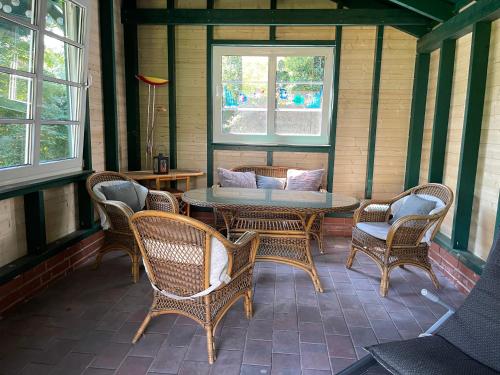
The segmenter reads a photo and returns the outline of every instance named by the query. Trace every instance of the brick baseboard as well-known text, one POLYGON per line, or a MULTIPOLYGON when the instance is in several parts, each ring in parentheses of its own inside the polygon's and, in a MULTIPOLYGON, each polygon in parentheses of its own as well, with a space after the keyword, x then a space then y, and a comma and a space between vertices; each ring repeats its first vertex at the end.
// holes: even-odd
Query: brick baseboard
POLYGON ((462 262, 436 243, 432 243, 429 252, 429 256, 435 266, 463 293, 468 294, 479 279, 480 276, 465 266, 462 262))
POLYGON ((0 286, 0 314, 2 314, 16 305, 27 300, 32 297, 38 292, 47 287, 55 281, 67 275, 83 265, 91 259, 103 244, 104 238, 104 233, 100 231, 71 246, 29 270, 15 277, 15 278, 0 286))

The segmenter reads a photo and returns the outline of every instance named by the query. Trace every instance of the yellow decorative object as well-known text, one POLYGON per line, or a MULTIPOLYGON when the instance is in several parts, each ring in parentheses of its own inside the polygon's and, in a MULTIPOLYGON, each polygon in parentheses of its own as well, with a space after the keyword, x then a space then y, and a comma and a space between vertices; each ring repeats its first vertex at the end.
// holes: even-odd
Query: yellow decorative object
POLYGON ((150 85, 157 86, 164 85, 168 83, 169 81, 166 79, 156 77, 146 76, 138 74, 137 76, 136 74, 136 78, 150 85))

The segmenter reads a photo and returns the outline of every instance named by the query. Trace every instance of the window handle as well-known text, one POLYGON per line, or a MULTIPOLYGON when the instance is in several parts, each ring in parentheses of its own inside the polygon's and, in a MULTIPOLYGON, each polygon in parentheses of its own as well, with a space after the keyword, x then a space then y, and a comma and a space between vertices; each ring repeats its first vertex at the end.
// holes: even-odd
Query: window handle
POLYGON ((86 89, 90 88, 93 84, 93 77, 91 73, 89 72, 87 79, 87 81, 85 85, 84 86, 85 90, 86 89))

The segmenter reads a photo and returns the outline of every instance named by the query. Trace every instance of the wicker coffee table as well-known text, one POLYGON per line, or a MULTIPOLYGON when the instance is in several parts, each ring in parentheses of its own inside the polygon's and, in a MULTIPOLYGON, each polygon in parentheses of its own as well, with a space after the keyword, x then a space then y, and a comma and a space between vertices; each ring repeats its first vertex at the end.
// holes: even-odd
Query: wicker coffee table
POLYGON ((182 199, 187 203, 192 205, 217 209, 221 214, 224 220, 229 238, 237 237, 246 231, 254 231, 260 234, 260 244, 256 259, 260 261, 272 261, 294 266, 304 270, 309 274, 317 291, 323 291, 313 260, 310 247, 311 229, 317 215, 334 212, 351 212, 359 206, 359 202, 356 198, 323 192, 258 189, 212 187, 187 191, 182 195, 182 199))

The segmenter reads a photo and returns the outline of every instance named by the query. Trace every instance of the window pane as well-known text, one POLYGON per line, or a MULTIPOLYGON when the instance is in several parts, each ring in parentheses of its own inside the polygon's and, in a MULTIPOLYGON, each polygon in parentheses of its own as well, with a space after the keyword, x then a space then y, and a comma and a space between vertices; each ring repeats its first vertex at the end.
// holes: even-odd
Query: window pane
POLYGON ((11 119, 31 119, 32 117, 31 111, 32 95, 32 79, 16 75, 4 73, 0 73, 0 118, 11 119))
POLYGON ((81 49, 64 42, 48 36, 44 36, 44 74, 53 77, 64 80, 67 80, 75 82, 80 82, 81 49))
POLYGON ((79 126, 73 125, 41 125, 40 144, 40 160, 43 162, 51 161, 74 158, 75 156, 75 148, 76 132, 79 126))
POLYGON ((46 30, 50 31, 56 34, 81 43, 83 39, 83 8, 69 1, 61 0, 49 0, 47 5, 46 26, 46 30))
POLYGON ((33 8, 34 0, 12 0, 8 1, 0 1, 0 12, 8 15, 13 16, 26 20, 27 18, 32 24, 34 19, 34 15, 33 8))
POLYGON ((0 124, 0 169, 4 168, 24 165, 28 164, 28 151, 27 147, 29 138, 30 125, 20 124, 0 124))
POLYGON ((41 116, 43 120, 65 120, 78 121, 78 97, 79 89, 76 87, 47 81, 43 81, 42 96, 42 107, 41 116))
POLYGON ((267 134, 267 129, 268 73, 268 57, 264 56, 222 56, 222 132, 228 134, 267 134))
POLYGON ((280 135, 303 135, 317 136, 321 134, 322 113, 323 99, 323 83, 325 58, 322 56, 288 56, 277 58, 276 93, 276 101, 275 124, 276 133, 280 135))
POLYGON ((34 34, 32 30, 2 18, 0 18, 0 65, 8 68, 30 72, 33 72, 33 63, 34 53, 33 40, 34 34))

